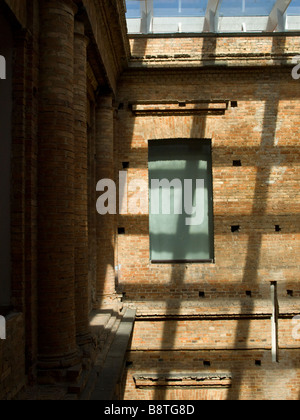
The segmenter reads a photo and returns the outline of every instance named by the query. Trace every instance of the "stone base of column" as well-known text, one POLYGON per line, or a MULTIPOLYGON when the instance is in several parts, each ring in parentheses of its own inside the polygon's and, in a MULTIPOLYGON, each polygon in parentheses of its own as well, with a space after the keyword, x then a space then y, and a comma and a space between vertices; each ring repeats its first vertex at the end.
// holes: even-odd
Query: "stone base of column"
POLYGON ((66 383, 76 381, 81 374, 82 370, 82 356, 79 350, 73 353, 59 357, 55 356, 40 356, 37 365, 37 378, 39 384, 43 384, 66 383))
POLYGON ((81 336, 82 343, 79 347, 79 350, 72 357, 71 355, 59 361, 59 363, 62 363, 61 367, 57 367, 57 360, 53 358, 49 358, 41 360, 38 365, 37 379, 37 383, 40 387, 42 394, 45 386, 53 385, 55 390, 62 395, 64 399, 76 400, 81 397, 89 383, 93 381, 93 368, 100 350, 97 345, 88 333, 85 337, 81 336), (64 365, 68 364, 76 362, 78 363, 69 367, 65 367, 64 365))

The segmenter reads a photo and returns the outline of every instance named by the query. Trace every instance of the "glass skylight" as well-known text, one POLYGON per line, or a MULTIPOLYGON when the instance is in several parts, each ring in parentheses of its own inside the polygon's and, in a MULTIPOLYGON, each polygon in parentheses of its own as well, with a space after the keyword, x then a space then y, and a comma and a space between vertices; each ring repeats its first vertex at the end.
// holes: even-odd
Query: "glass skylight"
POLYGON ((220 10, 220 16, 232 17, 245 16, 268 16, 272 10, 274 6, 274 0, 225 0, 221 3, 220 10))
POLYGON ((129 19, 137 18, 141 18, 141 8, 140 1, 138 0, 126 0, 127 11, 126 18, 129 19))
POLYGON ((128 33, 176 33, 181 32, 186 33, 217 32, 221 33, 236 32, 281 32, 290 30, 295 31, 300 31, 300 0, 126 0, 127 12, 126 16, 128 29, 128 33))
POLYGON ((287 10, 287 14, 291 16, 299 16, 300 18, 300 0, 292 0, 292 1, 290 5, 287 10))
POLYGON ((204 16, 207 8, 208 0, 153 0, 154 17, 183 17, 204 16))

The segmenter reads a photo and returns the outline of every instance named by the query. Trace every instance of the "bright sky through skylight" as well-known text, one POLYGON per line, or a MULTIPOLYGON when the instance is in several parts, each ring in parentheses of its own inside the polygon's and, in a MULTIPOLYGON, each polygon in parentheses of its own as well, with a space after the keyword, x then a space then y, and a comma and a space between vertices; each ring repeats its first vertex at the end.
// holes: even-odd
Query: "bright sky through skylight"
POLYGON ((161 17, 190 16, 188 17, 201 16, 205 16, 208 0, 154 0, 154 16, 161 17))
POLYGON ((300 0, 292 0, 292 1, 288 9, 287 14, 291 16, 300 16, 300 0))
MULTIPOLYGON (((207 8, 208 0, 153 0, 154 12, 154 16, 159 17, 190 16, 204 16, 207 8)), ((220 11, 220 16, 230 16, 234 17, 239 16, 268 16, 270 13, 276 1, 274 0, 223 0, 221 4, 220 11)), ((140 3, 146 0, 126 0, 127 8, 127 18, 141 18, 141 12, 140 3)), ((288 15, 300 15, 300 0, 292 0, 292 1, 288 9, 288 15)))
MULTIPOLYGON (((153 0, 154 16, 159 17, 167 17, 186 16, 193 17, 200 16, 204 16, 207 8, 208 0, 153 0)), ((141 18, 140 3, 145 3, 145 0, 127 0, 127 18, 141 18)))
POLYGON ((139 18, 141 17, 140 2, 136 0, 135 1, 131 0, 126 0, 127 12, 126 17, 129 18, 139 18))
MULTIPOLYGON (((129 32, 139 32, 141 28, 136 20, 140 19, 147 24, 146 32, 160 32, 197 31, 201 32, 203 29, 203 20, 207 16, 208 4, 212 9, 215 3, 211 0, 126 0, 127 10, 126 16, 129 22, 135 19, 135 22, 131 23, 129 32)), ((270 15, 275 5, 277 0, 220 0, 217 18, 220 18, 219 30, 227 32, 231 29, 234 31, 264 31, 268 21, 266 20, 270 15)), ((292 0, 286 12, 287 17, 285 30, 300 30, 300 0, 292 0)), ((279 14, 285 4, 283 0, 277 3, 279 14)), ((145 23, 142 30, 145 31, 145 23)))
POLYGON ((230 16, 234 17, 241 16, 268 16, 272 10, 274 6, 274 0, 225 0, 221 3, 220 12, 220 16, 230 16))

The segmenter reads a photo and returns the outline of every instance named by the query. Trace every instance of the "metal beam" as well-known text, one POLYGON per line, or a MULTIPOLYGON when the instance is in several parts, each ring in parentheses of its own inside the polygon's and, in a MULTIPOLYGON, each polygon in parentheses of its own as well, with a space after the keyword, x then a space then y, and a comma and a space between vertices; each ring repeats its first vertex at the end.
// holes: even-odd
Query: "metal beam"
POLYGON ((222 0, 209 0, 208 3, 205 16, 204 27, 203 31, 206 32, 218 32, 218 25, 219 11, 222 0))
POLYGON ((153 4, 153 0, 142 0, 140 1, 141 13, 141 28, 140 32, 146 34, 153 32, 153 13, 154 9, 153 4))
POLYGON ((266 31, 268 32, 272 32, 276 30, 276 27, 279 32, 282 32, 286 30, 286 13, 289 6, 291 2, 291 0, 277 0, 269 16, 266 31))

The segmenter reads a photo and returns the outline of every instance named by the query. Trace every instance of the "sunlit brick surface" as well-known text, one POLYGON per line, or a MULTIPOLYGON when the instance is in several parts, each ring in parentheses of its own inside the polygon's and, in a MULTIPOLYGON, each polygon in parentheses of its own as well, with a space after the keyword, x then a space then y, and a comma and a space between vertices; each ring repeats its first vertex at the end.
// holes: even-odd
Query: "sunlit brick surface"
POLYGON ((170 36, 127 36, 124 0, 40 0, 6 0, 1 12, 9 24, 14 38, 12 87, 13 91, 11 206, 11 252, 12 258, 11 307, 0 308, 0 315, 7 315, 7 340, 0 340, 0 399, 24 398, 29 399, 89 398, 93 391, 94 367, 100 374, 127 306, 137 311, 133 334, 126 356, 126 365, 115 391, 117 399, 223 400, 228 399, 300 399, 300 356, 299 283, 300 250, 299 141, 300 81, 292 78, 294 58, 300 51, 300 36, 288 34, 223 36, 210 34, 189 37, 185 34, 170 36), (150 261, 149 230, 148 141, 163 139, 211 139, 212 154, 215 262, 200 264, 155 264, 150 261), (102 178, 118 180, 120 171, 126 172, 128 181, 127 202, 123 204, 121 214, 100 216, 95 209, 100 193, 95 187, 102 178), (272 302, 270 286, 278 291, 272 302))

